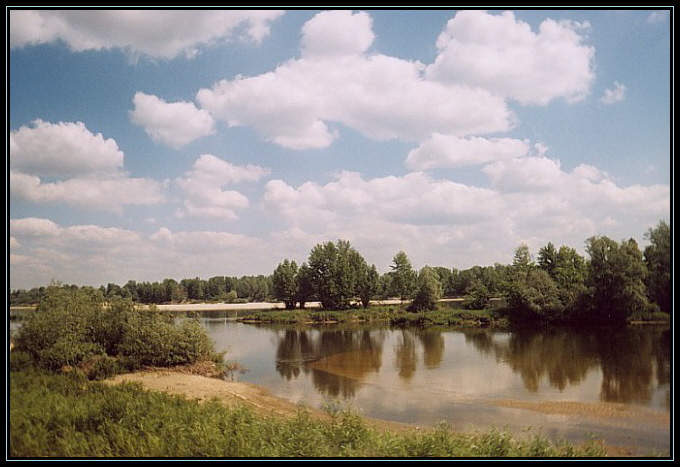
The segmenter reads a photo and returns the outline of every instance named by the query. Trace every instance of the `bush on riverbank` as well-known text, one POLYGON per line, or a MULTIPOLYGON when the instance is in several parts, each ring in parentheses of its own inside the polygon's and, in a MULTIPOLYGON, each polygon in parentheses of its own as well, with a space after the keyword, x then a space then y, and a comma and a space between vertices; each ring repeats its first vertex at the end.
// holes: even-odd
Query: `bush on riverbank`
POLYGON ((213 457, 217 458, 240 457, 535 457, 605 457, 605 449, 594 441, 581 446, 564 443, 555 443, 540 437, 518 439, 502 431, 465 434, 456 433, 443 426, 430 430, 402 432, 387 432, 370 427, 353 412, 333 413, 329 420, 319 420, 302 408, 294 418, 263 417, 244 407, 228 408, 215 401, 201 403, 162 393, 143 390, 141 386, 129 384, 113 387, 85 380, 81 373, 57 375, 26 369, 10 373, 10 416, 9 457, 213 457))
POLYGON ((355 309, 344 311, 327 311, 307 310, 285 311, 264 311, 252 313, 241 320, 246 323, 283 324, 300 324, 313 325, 339 323, 357 323, 378 324, 397 327, 415 326, 420 327, 438 326, 447 327, 504 327, 508 325, 507 317, 498 309, 474 310, 447 308, 442 308, 432 311, 414 313, 410 312, 399 306, 376 306, 364 309, 355 309))
POLYGON ((134 370, 146 365, 167 366, 190 364, 204 360, 221 360, 221 355, 215 353, 212 341, 198 320, 156 312, 138 312, 130 300, 117 299, 104 303, 99 296, 84 289, 74 290, 53 287, 48 289, 44 298, 35 311, 26 318, 15 338, 16 350, 29 356, 39 367, 51 370, 78 368, 93 378, 107 377, 123 370, 134 370))

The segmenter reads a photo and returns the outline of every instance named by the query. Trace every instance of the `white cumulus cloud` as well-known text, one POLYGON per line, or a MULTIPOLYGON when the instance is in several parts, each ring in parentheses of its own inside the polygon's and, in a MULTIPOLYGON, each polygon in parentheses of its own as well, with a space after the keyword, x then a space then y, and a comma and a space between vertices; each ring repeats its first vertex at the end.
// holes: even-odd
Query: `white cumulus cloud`
POLYGON ((114 49, 122 49, 134 56, 143 55, 155 58, 171 59, 180 55, 192 57, 202 49, 218 42, 231 39, 236 35, 258 42, 268 35, 271 22, 281 16, 284 12, 271 10, 122 10, 11 10, 9 17, 10 46, 16 47, 53 42, 61 39, 74 51, 114 49))
POLYGON ((163 202, 162 185, 155 180, 129 177, 122 169, 124 157, 115 140, 90 132, 83 123, 60 122, 55 124, 38 120, 30 126, 25 126, 10 133, 10 194, 18 199, 35 203, 65 203, 73 206, 119 212, 127 205, 145 205, 163 202), (56 179, 47 183, 44 178, 56 179))
POLYGON ((133 98, 134 109, 130 114, 131 121, 143 127, 153 141, 178 149, 197 139, 214 133, 214 120, 208 112, 198 108, 191 102, 178 102, 168 103, 154 95, 149 95, 138 91, 133 98))
POLYGON ((514 13, 507 11, 500 14, 493 14, 479 10, 464 10, 458 12, 447 24, 437 41, 439 53, 434 63, 428 67, 427 75, 430 79, 450 83, 462 83, 483 88, 495 94, 514 99, 523 104, 534 104, 543 105, 556 98, 563 98, 568 101, 578 101, 587 95, 594 76, 594 48, 585 44, 585 37, 580 33, 588 24, 547 19, 541 23, 537 32, 532 31, 530 25, 515 18, 514 13))
POLYGON ((113 138, 105 138, 99 133, 95 134, 89 131, 82 122, 68 122, 52 123, 36 120, 29 126, 23 126, 19 129, 10 133, 10 167, 14 170, 41 176, 73 176, 94 173, 106 173, 119 170, 123 165, 124 155, 113 138))
POLYGON ((496 96, 485 89, 464 84, 435 82, 424 79, 424 64, 366 51, 373 40, 370 17, 363 13, 351 14, 345 11, 332 11, 319 14, 304 24, 302 58, 286 61, 272 71, 256 76, 221 80, 209 89, 201 89, 196 97, 202 108, 231 126, 252 126, 265 139, 281 146, 296 149, 328 147, 339 136, 337 124, 346 126, 374 139, 422 140, 434 133, 462 135, 479 134, 509 130, 516 123, 502 96, 496 96))
POLYGON ((184 177, 177 179, 176 183, 185 195, 183 206, 178 212, 179 217, 187 216, 192 217, 209 218, 237 219, 237 211, 245 209, 249 203, 248 198, 236 190, 224 189, 226 185, 242 182, 254 182, 269 174, 269 169, 250 164, 243 166, 238 166, 209 154, 204 154, 197 159, 191 171, 186 173, 184 177))
POLYGON ((511 138, 460 137, 453 135, 444 135, 435 133, 427 140, 423 142, 416 148, 409 152, 406 161, 407 167, 416 170, 426 170, 434 168, 451 168, 489 163, 493 161, 523 156, 527 154, 529 150, 528 142, 511 138))

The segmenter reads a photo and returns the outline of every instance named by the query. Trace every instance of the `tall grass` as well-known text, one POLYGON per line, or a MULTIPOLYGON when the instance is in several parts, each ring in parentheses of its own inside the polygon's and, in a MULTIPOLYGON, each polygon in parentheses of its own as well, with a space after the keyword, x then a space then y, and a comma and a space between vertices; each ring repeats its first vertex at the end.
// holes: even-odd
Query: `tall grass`
POLYGON ((251 457, 300 458, 319 457, 545 457, 598 457, 606 455, 602 446, 593 442, 580 446, 553 442, 537 437, 526 440, 517 439, 502 431, 466 434, 458 434, 443 426, 431 430, 402 432, 385 431, 370 427, 354 412, 332 412, 329 419, 320 420, 302 407, 294 418, 264 417, 244 407, 228 408, 215 401, 201 403, 162 393, 143 390, 139 385, 130 384, 113 387, 87 380, 78 373, 56 375, 26 369, 10 372, 10 414, 9 457, 176 457, 181 458, 204 457, 216 458, 251 457))

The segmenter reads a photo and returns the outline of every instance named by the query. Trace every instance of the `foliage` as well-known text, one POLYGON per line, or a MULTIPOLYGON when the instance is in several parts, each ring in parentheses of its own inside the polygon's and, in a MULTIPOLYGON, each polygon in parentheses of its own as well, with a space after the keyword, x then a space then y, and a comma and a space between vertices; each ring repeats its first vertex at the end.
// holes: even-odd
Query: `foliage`
POLYGON ((287 259, 280 263, 274 271, 272 277, 274 296, 277 300, 283 301, 287 310, 294 309, 298 298, 298 286, 297 281, 298 267, 295 261, 290 261, 287 259))
POLYGON ((197 320, 183 318, 178 324, 172 316, 152 311, 137 311, 130 300, 116 299, 106 302, 97 290, 75 289, 52 286, 48 288, 42 301, 34 312, 23 323, 16 336, 16 349, 27 354, 41 367, 55 371, 64 367, 85 367, 94 378, 118 371, 118 366, 107 357, 116 357, 128 367, 138 367, 144 365, 166 366, 189 363, 214 358, 214 352, 211 339, 197 320))
POLYGON ((8 453, 11 458, 30 457, 86 457, 109 458, 165 457, 180 458, 288 457, 292 458, 337 457, 591 457, 607 455, 601 444, 594 442, 578 445, 562 442, 553 442, 539 436, 516 438, 505 432, 494 430, 488 432, 456 433, 443 424, 434 429, 402 431, 389 431, 372 428, 352 410, 335 411, 323 420, 302 408, 292 417, 263 416, 241 406, 229 408, 214 400, 201 403, 162 393, 143 390, 141 386, 129 384, 114 387, 79 379, 78 374, 58 375, 24 371, 12 373, 10 380, 11 397, 9 411, 8 453))
POLYGON ((351 245, 348 241, 338 240, 337 243, 329 242, 318 244, 313 248, 309 256, 308 265, 310 272, 310 282, 324 309, 341 310, 350 308, 351 302, 357 295, 359 281, 367 268, 365 260, 351 245))
POLYGON ((490 303, 490 299, 492 298, 491 294, 488 289, 485 285, 481 283, 477 283, 471 287, 468 291, 465 302, 464 307, 468 309, 480 310, 488 307, 490 303))
POLYGON ((411 303, 408 308, 409 311, 425 311, 437 309, 437 302, 441 297, 441 285, 435 271, 429 267, 423 267, 417 277, 416 292, 411 303))
POLYGON ((392 279, 391 282, 391 287, 392 293, 399 297, 402 301, 410 298, 413 292, 415 284, 416 274, 412 267, 409 259, 404 251, 400 251, 393 257, 393 265, 390 266, 392 279))
POLYGON ((647 275, 647 270, 637 243, 632 239, 618 243, 607 237, 592 237, 587 240, 587 250, 591 258, 589 265, 589 274, 587 283, 590 289, 591 299, 590 315, 584 318, 613 323, 624 323, 631 315, 647 312, 649 308, 644 281, 647 275))
POLYGON ((648 273, 646 284, 649 298, 658 305, 662 312, 670 313, 672 308, 671 264, 671 237, 670 226, 664 222, 660 222, 655 228, 647 230, 646 237, 651 243, 644 250, 644 258, 648 273))

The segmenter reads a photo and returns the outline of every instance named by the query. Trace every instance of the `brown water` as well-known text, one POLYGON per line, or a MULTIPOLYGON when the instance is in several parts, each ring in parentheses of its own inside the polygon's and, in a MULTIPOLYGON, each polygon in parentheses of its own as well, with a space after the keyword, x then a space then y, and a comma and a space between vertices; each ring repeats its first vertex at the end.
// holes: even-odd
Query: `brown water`
POLYGON ((337 408, 350 407, 369 417, 426 426, 444 422, 455 429, 466 430, 497 428, 576 441, 594 437, 629 449, 636 454, 666 453, 670 450, 671 378, 671 334, 669 329, 646 327, 581 331, 567 330, 497 332, 486 330, 452 331, 385 329, 343 329, 336 327, 305 329, 252 326, 221 317, 203 320, 219 349, 228 349, 227 359, 239 362, 248 369, 233 379, 263 385, 274 395, 314 408, 330 405, 337 408))

